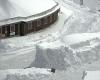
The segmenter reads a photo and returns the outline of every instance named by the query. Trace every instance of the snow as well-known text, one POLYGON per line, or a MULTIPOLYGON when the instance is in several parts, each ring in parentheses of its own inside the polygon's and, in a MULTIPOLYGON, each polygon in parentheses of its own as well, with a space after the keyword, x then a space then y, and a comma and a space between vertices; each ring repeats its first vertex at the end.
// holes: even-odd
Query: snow
POLYGON ((78 33, 69 35, 64 37, 64 42, 69 45, 70 45, 83 42, 88 40, 97 39, 95 38, 100 38, 100 33, 99 32, 97 33, 79 33, 81 34, 78 33))
POLYGON ((66 17, 69 16, 67 17, 72 16, 73 12, 72 10, 68 9, 64 8, 66 7, 61 6, 60 8, 66 16, 66 17))
POLYGON ((0 69, 10 69, 15 68, 13 69, 18 68, 23 68, 27 67, 34 61, 36 52, 35 46, 38 42, 39 43, 44 40, 45 41, 49 41, 47 42, 54 40, 56 35, 58 38, 58 34, 55 34, 56 32, 60 30, 64 23, 64 21, 68 16, 61 12, 59 13, 59 17, 57 21, 49 27, 44 29, 45 30, 40 30, 40 31, 29 34, 25 36, 20 37, 16 37, 4 39, 1 39, 0 42, 1 45, 0 48, 1 46, 0 51, 0 69), (27 58, 28 57, 30 58, 27 58))
POLYGON ((100 80, 100 71, 86 71, 86 75, 87 74, 84 79, 85 80, 100 80))
POLYGON ((42 0, 44 1, 36 0, 29 0, 31 1, 27 0, 26 1, 22 0, 16 0, 18 1, 12 0, 0 0, 0 5, 1 3, 0 8, 0 13, 2 13, 0 19, 1 20, 12 18, 21 16, 19 17, 25 17, 36 14, 40 13, 52 8, 52 7, 56 5, 56 3, 52 0, 42 0))
POLYGON ((65 60, 66 54, 64 52, 65 48, 63 44, 61 42, 57 41, 53 42, 48 42, 50 43, 46 42, 48 43, 44 42, 40 44, 37 44, 36 47, 36 54, 35 61, 29 66, 33 67, 31 66, 38 67, 42 68, 40 67, 44 68, 43 67, 47 68, 45 67, 49 68, 53 68, 61 70, 65 70, 66 68, 65 64, 66 65, 64 58, 65 60))
POLYGON ((2 12, 0 20, 0 25, 10 24, 13 23, 21 21, 25 21, 26 22, 32 20, 38 19, 42 17, 46 16, 53 13, 54 12, 59 9, 59 5, 52 0, 46 0, 42 1, 40 5, 38 7, 38 3, 40 3, 40 2, 39 0, 33 1, 35 0, 27 1, 29 0, 25 1, 24 0, 12 1, 14 0, 3 1, 1 0, 1 4, 2 3, 0 7, 1 11, 0 9, 1 14, 2 12), (6 5, 4 4, 5 2, 6 4, 6 5), (50 5, 47 4, 49 3, 50 5), (10 5, 11 7, 8 6, 10 5), (23 6, 22 4, 23 2, 23 6), (5 5, 2 5, 3 4, 5 5), (33 8, 34 7, 36 8, 33 8))
MULTIPOLYGON (((98 0, 83 0, 83 5, 88 7, 92 10, 97 11, 95 10, 100 10, 100 1, 98 0)), ((80 0, 73 0, 75 3, 80 4, 80 0)))
POLYGON ((39 79, 44 80, 53 80, 52 75, 52 73, 47 69, 43 69, 41 68, 42 69, 38 68, 31 67, 33 68, 21 69, 13 69, 3 70, 5 71, 0 70, 0 80, 41 80, 39 79))
MULTIPOLYGON (((59 20, 53 25, 51 25, 52 27, 42 30, 38 32, 33 35, 33 33, 23 37, 17 37, 3 40, 2 39, 0 44, 2 44, 1 48, 0 61, 0 69, 4 69, 13 68, 13 72, 14 72, 14 68, 22 68, 30 67, 47 68, 56 68, 57 70, 57 72, 53 75, 51 76, 55 79, 53 80, 82 80, 82 74, 83 70, 100 70, 100 29, 99 25, 100 19, 98 14, 96 13, 90 12, 90 10, 84 7, 76 6, 76 4, 68 2, 66 1, 68 0, 58 0, 61 6, 64 6, 60 9, 63 10, 59 13, 60 17, 60 22, 59 20), (6 49, 6 52, 2 50, 6 49), (23 43, 22 41, 23 39, 23 43)), ((4 70, 0 73, 5 74, 2 72, 6 71, 4 70)), ((24 72, 23 69, 22 69, 22 73, 24 72)), ((17 72, 16 69, 15 70, 15 72, 17 72)), ((11 71, 11 73, 9 75, 13 73, 11 71)), ((28 71, 30 71, 29 68, 28 71)), ((90 73, 89 73, 90 75, 92 74, 90 73)))

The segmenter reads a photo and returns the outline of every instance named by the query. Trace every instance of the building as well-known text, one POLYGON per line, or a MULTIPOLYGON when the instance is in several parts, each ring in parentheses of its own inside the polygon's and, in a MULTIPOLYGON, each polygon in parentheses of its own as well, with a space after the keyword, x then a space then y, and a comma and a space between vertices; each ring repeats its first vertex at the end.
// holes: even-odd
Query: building
POLYGON ((0 0, 0 38, 3 38, 13 36, 23 36, 28 33, 36 31, 44 28, 48 26, 56 21, 58 17, 58 13, 60 9, 58 3, 57 3, 52 0, 0 0))

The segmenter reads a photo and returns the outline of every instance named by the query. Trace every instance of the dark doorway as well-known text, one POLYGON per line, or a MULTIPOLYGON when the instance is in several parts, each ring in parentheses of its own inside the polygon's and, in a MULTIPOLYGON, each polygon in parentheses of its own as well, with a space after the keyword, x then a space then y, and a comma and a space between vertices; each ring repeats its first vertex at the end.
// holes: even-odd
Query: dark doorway
POLYGON ((26 34, 25 31, 25 22, 21 22, 20 25, 20 36, 24 36, 26 34))
POLYGON ((10 35, 10 25, 7 25, 7 35, 5 36, 9 37, 10 35))
POLYGON ((19 33, 19 25, 17 24, 15 24, 15 35, 18 35, 19 33))

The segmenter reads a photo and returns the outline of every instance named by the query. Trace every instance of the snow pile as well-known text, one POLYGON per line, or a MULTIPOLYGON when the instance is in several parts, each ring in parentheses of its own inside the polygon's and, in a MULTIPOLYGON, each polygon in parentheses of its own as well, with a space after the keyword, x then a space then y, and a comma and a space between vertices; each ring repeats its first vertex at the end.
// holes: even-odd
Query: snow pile
POLYGON ((36 45, 36 54, 35 61, 32 62, 30 66, 32 67, 35 66, 33 67, 46 68, 53 68, 51 67, 61 70, 67 70, 65 69, 70 68, 76 66, 80 64, 81 65, 90 63, 88 64, 90 64, 96 61, 99 61, 100 53, 99 55, 100 51, 99 49, 100 47, 100 33, 85 33, 81 34, 78 34, 66 36, 64 40, 65 40, 63 44, 62 42, 58 40, 52 41, 46 42, 48 41, 43 41, 40 43, 36 45), (67 45, 69 46, 66 46, 67 45))
POLYGON ((66 68, 72 66, 70 65, 76 64, 76 61, 73 55, 73 51, 67 46, 65 46, 62 42, 58 41, 53 41, 55 42, 43 42, 37 45, 36 48, 36 58, 34 62, 30 65, 32 67, 33 66, 41 68, 41 67, 44 68, 53 68, 61 70, 65 70, 66 68))
POLYGON ((99 24, 100 20, 98 17, 100 16, 95 15, 91 15, 90 13, 90 15, 83 13, 85 14, 79 14, 81 13, 77 14, 74 14, 69 21, 65 23, 64 27, 64 31, 66 32, 61 32, 66 35, 68 34, 79 33, 93 32, 99 32, 100 30, 99 24))
POLYGON ((100 71, 86 71, 86 74, 84 80, 100 80, 100 71))
POLYGON ((64 38, 64 42, 71 47, 71 48, 74 52, 76 57, 77 57, 78 62, 82 64, 87 63, 94 63, 92 62, 100 60, 99 58, 100 56, 100 49, 99 51, 100 45, 100 33, 84 33, 82 34, 74 34, 67 36, 64 38))
POLYGON ((99 0, 72 0, 74 2, 78 4, 79 4, 83 1, 83 5, 86 6, 95 11, 96 10, 100 10, 100 4, 99 6, 100 2, 99 0))
POLYGON ((0 73, 0 80, 53 80, 52 75, 52 73, 46 69, 32 68, 29 68, 25 69, 15 69, 1 70, 0 73))
POLYGON ((99 28, 100 22, 99 24, 100 20, 100 17, 99 19, 100 15, 97 13, 90 12, 92 11, 90 10, 85 7, 81 7, 77 5, 71 1, 67 0, 62 0, 64 1, 60 0, 57 0, 59 3, 60 4, 63 6, 64 6, 64 8, 69 10, 72 11, 73 14, 71 16, 66 22, 65 20, 65 24, 62 29, 61 34, 64 34, 61 36, 75 33, 80 33, 95 32, 99 32, 100 30, 100 26, 99 28))

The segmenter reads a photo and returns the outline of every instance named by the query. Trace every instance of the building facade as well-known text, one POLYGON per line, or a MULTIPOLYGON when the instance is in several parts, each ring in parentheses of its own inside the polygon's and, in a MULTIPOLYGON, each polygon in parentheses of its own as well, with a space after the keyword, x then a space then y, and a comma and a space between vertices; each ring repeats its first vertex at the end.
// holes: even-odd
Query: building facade
POLYGON ((4 20, 6 22, 0 25, 0 38, 4 38, 14 36, 23 36, 29 33, 40 30, 41 29, 48 27, 49 25, 54 23, 57 19, 58 17, 58 13, 60 9, 58 6, 59 6, 57 3, 56 5, 52 7, 52 8, 45 11, 41 13, 33 15, 31 15, 27 17, 18 17, 10 19, 4 20))

